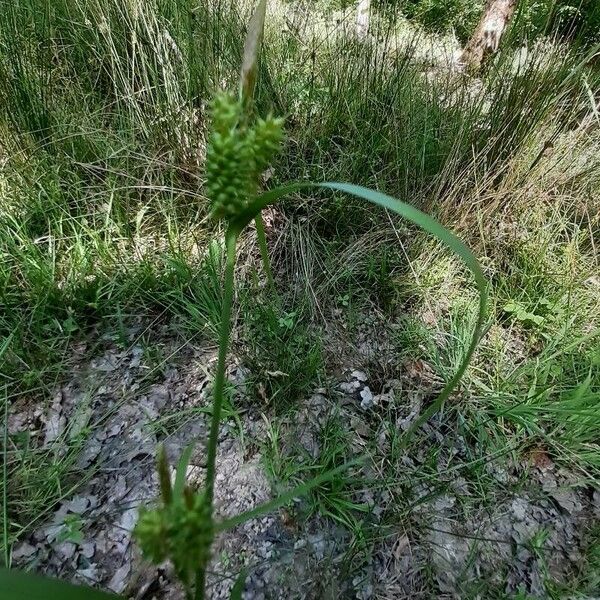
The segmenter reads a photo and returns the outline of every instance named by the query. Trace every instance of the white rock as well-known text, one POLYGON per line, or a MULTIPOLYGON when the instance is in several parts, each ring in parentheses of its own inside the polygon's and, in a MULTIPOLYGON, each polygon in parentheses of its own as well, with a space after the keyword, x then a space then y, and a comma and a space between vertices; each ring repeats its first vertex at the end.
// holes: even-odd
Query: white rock
POLYGON ((350 377, 357 380, 362 382, 366 382, 368 378, 366 374, 362 371, 358 370, 355 370, 351 372, 350 377))
POLYGON ((373 395, 369 387, 366 385, 360 393, 361 399, 362 397, 361 404, 361 408, 364 410, 371 408, 373 405, 373 395))

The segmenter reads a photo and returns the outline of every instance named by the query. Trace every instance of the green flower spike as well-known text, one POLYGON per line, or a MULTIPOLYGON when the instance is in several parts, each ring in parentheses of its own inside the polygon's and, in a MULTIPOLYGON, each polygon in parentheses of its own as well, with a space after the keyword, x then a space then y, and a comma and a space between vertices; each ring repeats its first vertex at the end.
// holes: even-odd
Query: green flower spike
POLYGON ((171 552, 170 556, 176 571, 181 581, 188 585, 192 583, 197 572, 205 570, 210 559, 210 550, 214 537, 214 527, 210 507, 205 494, 195 494, 190 491, 186 496, 186 504, 180 503, 173 505, 169 521, 169 530, 168 539, 171 552))
MULTIPOLYGON (((158 471, 162 501, 161 505, 151 510, 141 509, 135 533, 144 557, 155 564, 159 564, 170 558, 178 577, 189 592, 198 573, 205 570, 210 560, 210 550, 214 537, 214 526, 211 505, 205 492, 198 493, 185 484, 185 475, 188 461, 178 464, 177 479, 174 488, 171 483, 169 468, 164 447, 160 446, 158 453, 158 471)), ((187 459, 191 453, 191 447, 188 448, 187 459)), ((188 597, 192 596, 190 590, 188 597)))
POLYGON ((252 125, 248 125, 245 121, 242 103, 229 94, 223 93, 217 96, 212 105, 212 118, 213 128, 209 138, 206 157, 206 190, 212 205, 211 215, 217 219, 232 219, 240 215, 257 195, 259 188, 260 178, 280 148, 283 137, 283 119, 271 117, 259 119, 252 125))
POLYGON ((148 510, 142 508, 135 528, 135 534, 139 542, 143 555, 154 564, 159 564, 168 558, 167 550, 167 546, 165 542, 167 529, 167 521, 165 513, 163 509, 148 510))

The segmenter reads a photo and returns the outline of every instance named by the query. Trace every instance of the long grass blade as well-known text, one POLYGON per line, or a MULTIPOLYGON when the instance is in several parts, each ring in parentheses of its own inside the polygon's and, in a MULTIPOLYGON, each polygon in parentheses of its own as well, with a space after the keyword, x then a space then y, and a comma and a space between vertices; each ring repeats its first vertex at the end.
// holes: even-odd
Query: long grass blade
POLYGON ((245 42, 243 60, 240 77, 240 92, 243 103, 248 103, 252 100, 258 71, 258 64, 260 49, 263 37, 267 0, 260 0, 260 1, 249 23, 247 35, 245 42))
POLYGON ((238 576, 232 589, 230 596, 230 600, 242 600, 245 582, 247 577, 248 573, 246 569, 242 569, 238 576))
POLYGON ((416 419, 405 433, 403 440, 406 445, 415 431, 434 414, 438 411, 456 388, 467 368, 483 333, 486 317, 488 292, 486 279, 477 259, 466 245, 455 235, 430 216, 411 205, 388 195, 367 188, 347 183, 327 182, 325 183, 297 183, 271 190, 257 197, 240 218, 230 225, 233 230, 240 231, 264 208, 287 195, 310 188, 320 188, 352 195, 391 211, 408 220, 435 237, 460 258, 473 275, 479 295, 478 316, 466 354, 453 377, 448 381, 435 401, 416 419))
POLYGON ((225 531, 245 522, 271 512, 287 504, 296 498, 304 496, 314 488, 333 479, 334 477, 352 467, 360 464, 361 460, 354 460, 329 471, 280 495, 276 498, 253 509, 242 513, 219 523, 215 527, 217 532, 221 531, 225 531))
POLYGON ((185 448, 181 455, 177 465, 175 482, 173 490, 173 498, 175 502, 183 501, 183 494, 186 482, 187 467, 188 467, 195 444, 192 443, 185 448))
POLYGON ((69 600, 117 600, 123 597, 91 588, 77 586, 55 579, 43 577, 33 574, 15 570, 0 569, 0 597, 6 600, 48 600, 52 599, 69 600))

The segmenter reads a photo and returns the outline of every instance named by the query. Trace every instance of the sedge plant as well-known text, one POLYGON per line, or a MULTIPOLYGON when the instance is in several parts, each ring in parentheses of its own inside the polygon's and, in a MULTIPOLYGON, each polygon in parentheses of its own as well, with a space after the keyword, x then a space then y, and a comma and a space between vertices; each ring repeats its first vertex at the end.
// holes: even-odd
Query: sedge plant
POLYGON ((254 220, 267 280, 272 283, 267 246, 261 216, 262 209, 288 195, 312 187, 354 195, 400 215, 435 236, 460 257, 473 274, 480 294, 478 318, 469 348, 461 365, 437 399, 414 423, 404 438, 406 444, 412 433, 440 407, 458 384, 478 343, 485 317, 486 297, 486 282, 477 260, 461 241, 430 217, 411 206, 384 194, 358 186, 344 183, 298 183, 259 193, 261 177, 278 151, 284 136, 282 119, 271 116, 252 120, 251 107, 266 9, 266 0, 261 0, 249 26, 241 75, 239 98, 227 93, 219 93, 212 103, 212 130, 209 138, 206 157, 206 191, 212 203, 211 212, 213 217, 225 223, 226 263, 224 277, 218 360, 214 384, 212 413, 207 452, 205 485, 201 492, 194 492, 185 484, 185 473, 191 453, 191 447, 184 452, 177 468, 175 483, 172 487, 164 449, 159 452, 159 478, 161 483, 162 503, 158 509, 142 511, 137 528, 138 539, 146 556, 157 563, 170 559, 190 598, 196 600, 204 598, 206 581, 205 574, 210 558, 210 548, 215 534, 282 505, 337 475, 340 469, 330 471, 253 510, 223 522, 215 522, 213 502, 218 435, 224 398, 225 370, 230 337, 237 242, 244 229, 254 220))
MULTIPOLYGON (((254 509, 222 521, 215 519, 214 492, 218 438, 224 401, 225 374, 230 335, 237 242, 244 229, 254 220, 266 276, 271 285, 272 278, 261 210, 290 194, 297 193, 310 187, 355 196, 401 216, 434 236, 459 257, 473 274, 479 293, 479 311, 469 347, 458 369, 437 398, 405 432, 402 443, 408 444, 413 433, 441 407, 455 389, 467 367, 480 339, 486 314, 486 281, 477 259, 459 239, 435 220, 412 206, 383 193, 347 183, 294 183, 264 192, 260 191, 261 178, 280 148, 284 137, 284 119, 276 117, 253 118, 252 103, 266 11, 266 0, 261 0, 248 26, 238 96, 228 93, 218 93, 212 103, 212 128, 208 141, 205 166, 207 195, 211 202, 211 216, 224 223, 226 256, 220 326, 218 359, 214 382, 210 429, 207 445, 205 483, 199 492, 186 483, 186 473, 194 446, 186 448, 179 460, 173 483, 164 448, 158 450, 158 468, 161 496, 159 506, 141 510, 135 533, 145 558, 157 564, 170 560, 189 600, 202 600, 206 593, 206 574, 211 556, 211 547, 216 535, 251 519, 274 510, 330 480, 356 463, 346 464, 326 472, 254 509)), ((20 573, 0 570, 0 579, 11 589, 27 590, 27 579, 20 573)), ((90 597, 85 589, 67 586, 65 592, 72 599, 90 597)), ((245 576, 242 571, 232 591, 232 598, 241 598, 245 576)), ((31 580, 31 589, 41 584, 34 576, 31 580)))

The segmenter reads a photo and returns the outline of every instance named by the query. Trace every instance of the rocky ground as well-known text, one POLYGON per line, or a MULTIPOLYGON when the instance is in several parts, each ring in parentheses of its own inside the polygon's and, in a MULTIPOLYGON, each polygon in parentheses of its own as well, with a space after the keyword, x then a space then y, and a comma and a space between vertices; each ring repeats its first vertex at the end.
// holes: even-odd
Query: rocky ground
MULTIPOLYGON (((315 390, 292 417, 278 419, 282 458, 289 461, 317 460, 322 453, 321 427, 333 415, 342 428, 352 457, 369 456, 360 474, 362 483, 347 493, 361 508, 360 521, 369 533, 361 539, 340 521, 303 509, 303 499, 276 513, 247 522, 217 539, 210 578, 211 598, 226 598, 241 566, 248 569, 244 598, 443 598, 486 597, 486 585, 498 586, 510 594, 525 592, 532 598, 548 598, 545 580, 566 581, 581 569, 588 525, 600 517, 600 491, 554 463, 542 449, 534 449, 519 459, 507 452, 499 456, 475 456, 462 435, 449 429, 453 425, 437 417, 423 427, 421 442, 393 458, 394 433, 404 431, 439 385, 425 363, 406 363, 394 379, 374 380, 371 358, 386 346, 373 343, 371 326, 355 346, 355 358, 328 387, 315 390), (471 471, 477 464, 489 487, 482 496, 471 471)), ((100 587, 137 599, 182 598, 167 564, 156 568, 142 562, 132 533, 140 506, 152 503, 158 494, 154 465, 157 442, 163 442, 172 463, 191 441, 197 444, 188 479, 202 479, 202 445, 207 436, 206 408, 210 399, 210 375, 215 363, 215 349, 204 345, 178 344, 165 333, 159 339, 164 359, 156 369, 133 331, 130 344, 123 350, 109 337, 91 360, 84 359, 85 349, 79 347, 71 379, 58 388, 47 410, 18 402, 10 408, 9 433, 29 431, 42 447, 63 454, 65 437, 80 440, 74 470, 79 478, 46 522, 37 524, 31 534, 13 549, 13 565, 100 587)), ((230 517, 272 498, 278 483, 268 478, 264 454, 272 439, 269 425, 276 418, 243 399, 244 368, 233 361, 228 374, 239 390, 234 399, 238 415, 224 423, 220 439, 216 496, 218 515, 230 517)))

